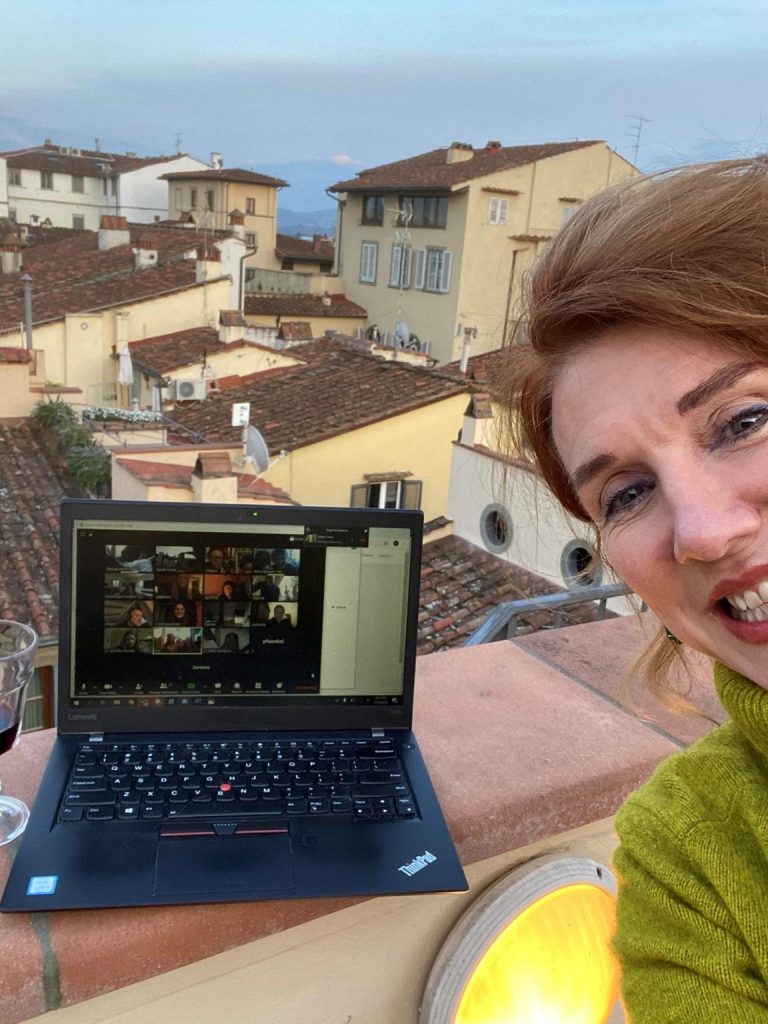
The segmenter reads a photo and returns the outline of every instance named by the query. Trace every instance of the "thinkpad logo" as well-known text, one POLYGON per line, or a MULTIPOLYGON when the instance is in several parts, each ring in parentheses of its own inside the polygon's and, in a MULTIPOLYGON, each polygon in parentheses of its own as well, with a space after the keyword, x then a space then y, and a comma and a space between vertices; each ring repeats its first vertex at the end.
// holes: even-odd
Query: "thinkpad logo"
POLYGON ((413 860, 406 864, 400 866, 398 870, 410 877, 437 860, 437 857, 428 851, 425 851, 423 854, 416 856, 413 860))

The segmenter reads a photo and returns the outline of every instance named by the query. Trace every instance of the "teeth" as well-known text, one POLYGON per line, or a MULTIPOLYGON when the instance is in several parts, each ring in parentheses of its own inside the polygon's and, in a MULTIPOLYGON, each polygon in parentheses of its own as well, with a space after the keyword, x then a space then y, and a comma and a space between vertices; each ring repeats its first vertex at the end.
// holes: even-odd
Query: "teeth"
POLYGON ((768 581, 765 581, 760 584, 758 588, 758 592, 763 602, 768 602, 768 581))
POLYGON ((768 621, 768 578, 760 583, 753 589, 729 595, 724 599, 731 609, 732 616, 740 621, 753 622, 768 621))
POLYGON ((744 591, 743 597, 749 609, 754 609, 760 606, 764 602, 757 591, 744 591))
POLYGON ((735 607, 741 611, 746 611, 748 606, 741 595, 734 595, 727 598, 728 603, 735 607))

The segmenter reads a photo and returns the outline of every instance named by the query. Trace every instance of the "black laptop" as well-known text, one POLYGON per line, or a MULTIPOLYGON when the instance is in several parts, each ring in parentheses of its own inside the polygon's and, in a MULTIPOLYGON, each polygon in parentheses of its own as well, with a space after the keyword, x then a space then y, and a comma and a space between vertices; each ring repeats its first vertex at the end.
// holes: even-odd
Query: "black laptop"
POLYGON ((17 911, 462 890, 468 887, 411 729, 412 718, 422 518, 419 512, 299 507, 82 501, 61 504, 61 624, 58 684, 58 736, 0 905, 0 910, 17 911))

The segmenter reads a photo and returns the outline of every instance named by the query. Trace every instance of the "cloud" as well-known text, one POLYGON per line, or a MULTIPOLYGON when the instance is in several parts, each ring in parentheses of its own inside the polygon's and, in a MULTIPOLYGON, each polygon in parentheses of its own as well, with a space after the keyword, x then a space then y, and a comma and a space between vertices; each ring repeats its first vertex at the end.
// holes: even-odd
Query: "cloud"
POLYGON ((345 165, 350 165, 354 163, 353 159, 349 155, 345 154, 336 154, 331 157, 331 163, 342 166, 345 165))

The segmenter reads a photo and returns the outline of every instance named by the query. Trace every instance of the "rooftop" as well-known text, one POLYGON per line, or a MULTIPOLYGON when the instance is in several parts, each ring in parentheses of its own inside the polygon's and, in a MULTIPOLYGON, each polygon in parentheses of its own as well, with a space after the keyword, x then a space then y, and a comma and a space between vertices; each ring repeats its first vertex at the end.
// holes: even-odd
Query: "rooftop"
POLYGON ((428 371, 395 361, 388 362, 329 339, 321 339, 290 348, 290 356, 305 360, 303 365, 272 369, 245 377, 237 388, 226 389, 226 397, 214 397, 188 408, 174 410, 173 419, 202 435, 210 442, 237 442, 242 432, 231 425, 232 402, 251 402, 250 421, 261 431, 270 450, 293 450, 462 393, 467 389, 466 383, 443 378, 428 371))
MULTIPOLYGON (((117 457, 118 464, 145 484, 186 490, 191 488, 193 468, 171 463, 166 463, 136 458, 117 457)), ((238 497, 279 503, 294 504, 293 500, 284 490, 257 476, 243 473, 238 475, 238 497)))
POLYGON ((6 159, 8 167, 35 170, 48 171, 102 178, 107 174, 121 174, 154 164, 167 163, 187 154, 181 154, 141 157, 134 154, 120 154, 66 147, 47 143, 40 146, 0 153, 6 159))
MULTIPOLYGON (((39 323, 62 318, 67 314, 94 310, 188 288, 196 284, 195 249, 200 237, 195 230, 159 228, 148 225, 131 225, 129 243, 100 251, 97 231, 78 231, 58 240, 33 245, 22 250, 22 272, 32 276, 32 305, 34 322, 39 323), (158 250, 157 266, 136 271, 133 249, 140 240, 158 250)), ((0 279, 0 329, 16 329, 23 320, 23 292, 19 274, 1 274, 0 279)))
POLYGON ((58 635, 59 559, 59 502, 67 494, 68 483, 58 458, 50 454, 29 420, 15 425, 0 421, 0 524, 0 618, 10 618, 31 624, 42 638, 58 635))
POLYGON ((183 330, 130 342, 129 348, 134 365, 156 376, 161 376, 169 372, 192 364, 203 363, 206 356, 243 347, 249 343, 241 339, 226 344, 220 341, 218 333, 213 327, 195 327, 183 330))
MULTIPOLYGON (((457 536, 450 535, 424 544, 422 560, 419 625, 417 653, 421 655, 460 645, 482 624, 501 602, 556 592, 562 589, 537 575, 502 559, 457 536)), ((519 624, 523 629, 536 630, 553 626, 554 612, 544 610, 520 617, 519 624)), ((586 603, 567 610, 566 623, 594 621, 598 615, 595 603, 586 603)))
POLYGON ((279 257, 291 259, 326 262, 333 263, 335 256, 335 249, 333 240, 324 236, 316 236, 312 239, 291 236, 277 233, 275 251, 279 257))
POLYGON ((601 140, 592 140, 505 147, 497 143, 489 143, 485 148, 475 149, 467 144, 455 144, 450 149, 442 148, 359 172, 356 178, 338 182, 329 189, 333 192, 383 192, 404 189, 439 189, 447 192, 468 181, 558 155, 598 144, 601 140), (449 163, 448 156, 456 148, 463 154, 463 158, 449 163))
POLYGON ((198 171, 176 172, 170 172, 160 176, 165 179, 172 180, 206 180, 271 186, 276 188, 289 187, 289 183, 281 179, 256 172, 237 168, 226 168, 222 169, 203 169, 198 171))
POLYGON ((258 316, 324 317, 367 317, 367 311, 356 303, 348 299, 342 294, 333 294, 328 296, 329 302, 325 301, 323 296, 304 294, 246 294, 244 302, 245 315, 258 316))

